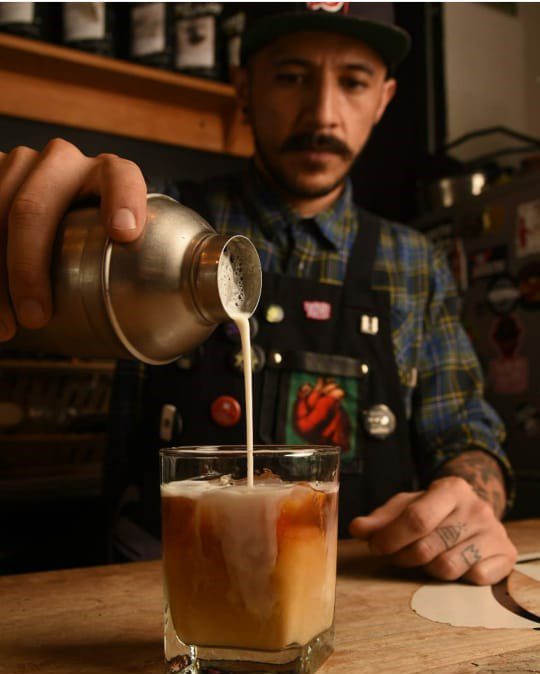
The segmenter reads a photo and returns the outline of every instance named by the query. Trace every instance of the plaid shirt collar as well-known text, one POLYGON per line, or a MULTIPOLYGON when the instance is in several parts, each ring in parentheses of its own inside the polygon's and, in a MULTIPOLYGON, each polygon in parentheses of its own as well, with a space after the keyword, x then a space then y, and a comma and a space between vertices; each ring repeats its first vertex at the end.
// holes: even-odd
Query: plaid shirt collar
POLYGON ((326 210, 311 218, 303 218, 297 213, 290 206, 262 175, 252 161, 243 178, 243 186, 246 194, 257 213, 257 218, 264 235, 270 240, 275 240, 288 229, 293 231, 298 228, 302 220, 310 222, 335 251, 349 251, 351 244, 355 237, 358 229, 356 211, 353 201, 353 191, 350 179, 346 179, 344 189, 334 203, 326 210))

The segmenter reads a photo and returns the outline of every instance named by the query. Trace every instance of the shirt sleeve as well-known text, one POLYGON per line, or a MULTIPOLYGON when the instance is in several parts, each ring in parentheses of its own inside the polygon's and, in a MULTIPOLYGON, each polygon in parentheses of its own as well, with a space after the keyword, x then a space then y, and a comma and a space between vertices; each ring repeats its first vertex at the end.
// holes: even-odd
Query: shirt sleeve
POLYGON ((508 504, 514 499, 514 481, 511 467, 503 447, 505 430, 500 418, 484 398, 484 383, 481 368, 469 339, 460 322, 457 290, 443 252, 430 245, 428 249, 430 275, 428 297, 425 307, 423 340, 420 348, 418 366, 418 383, 413 401, 413 424, 415 435, 415 446, 422 484, 427 484, 436 476, 445 463, 466 451, 483 450, 497 459, 505 475, 508 504))

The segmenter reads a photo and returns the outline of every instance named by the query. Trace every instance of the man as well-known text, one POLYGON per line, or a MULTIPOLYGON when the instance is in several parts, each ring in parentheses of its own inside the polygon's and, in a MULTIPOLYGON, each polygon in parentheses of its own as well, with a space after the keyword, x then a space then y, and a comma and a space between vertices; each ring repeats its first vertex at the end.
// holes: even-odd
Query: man
MULTIPOLYGON (((369 540, 371 550, 402 566, 420 566, 436 578, 493 584, 509 573, 517 555, 500 521, 505 508, 508 465, 500 444, 504 436, 499 420, 483 400, 479 366, 457 320, 455 291, 446 264, 421 235, 367 213, 354 203, 347 173, 396 92, 393 70, 408 50, 408 36, 387 21, 362 16, 370 5, 350 3, 300 3, 292 9, 282 4, 266 6, 248 27, 243 44, 243 65, 236 83, 240 105, 255 134, 256 150, 253 165, 243 175, 209 183, 198 194, 181 185, 176 196, 202 212, 218 230, 245 233, 258 247, 265 275, 257 329, 252 325, 260 368, 255 375, 256 410, 255 425, 259 442, 338 442, 343 450, 340 519, 353 536, 369 540)), ((99 194, 104 221, 116 241, 131 241, 139 235, 144 225, 146 185, 136 165, 109 154, 89 159, 63 140, 54 140, 41 154, 22 147, 0 157, 0 220, 4 225, 1 260, 8 259, 0 296, 1 335, 8 339, 20 324, 34 329, 45 324, 52 310, 48 279, 51 249, 57 224, 73 200, 99 194)), ((239 414, 233 415, 241 395, 233 333, 218 330, 199 358, 196 353, 174 365, 148 371, 145 404, 146 424, 140 435, 144 450, 164 443, 156 434, 164 403, 177 409, 175 444, 242 442, 239 414)), ((148 474, 154 471, 155 455, 142 460, 148 474)), ((389 6, 381 4, 374 12, 385 12, 389 6)))

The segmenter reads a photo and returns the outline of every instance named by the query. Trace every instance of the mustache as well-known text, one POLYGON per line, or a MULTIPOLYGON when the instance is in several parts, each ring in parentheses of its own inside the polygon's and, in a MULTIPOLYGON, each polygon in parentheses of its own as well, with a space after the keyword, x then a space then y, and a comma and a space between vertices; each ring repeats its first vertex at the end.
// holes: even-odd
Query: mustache
POLYGON ((281 148, 282 152, 309 150, 323 151, 336 154, 346 159, 353 159, 353 153, 350 149, 344 142, 332 135, 316 132, 307 132, 293 135, 288 138, 283 144, 281 148))

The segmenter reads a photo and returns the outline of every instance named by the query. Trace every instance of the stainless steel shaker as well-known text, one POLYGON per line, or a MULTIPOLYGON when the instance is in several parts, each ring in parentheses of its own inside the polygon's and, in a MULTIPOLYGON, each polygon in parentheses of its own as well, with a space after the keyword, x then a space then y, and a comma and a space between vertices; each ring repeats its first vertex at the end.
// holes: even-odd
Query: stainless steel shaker
POLYGON ((149 195, 145 230, 136 241, 125 244, 110 241, 100 219, 98 208, 86 208, 70 211, 62 222, 56 238, 52 265, 53 317, 46 327, 36 330, 20 329, 6 347, 28 352, 92 358, 134 358, 149 364, 165 364, 188 352, 207 339, 218 324, 228 319, 223 288, 218 281, 220 267, 229 256, 241 261, 243 276, 243 289, 240 310, 252 315, 259 301, 262 279, 260 262, 256 249, 246 237, 218 235, 204 219, 192 210, 163 195, 149 195))

